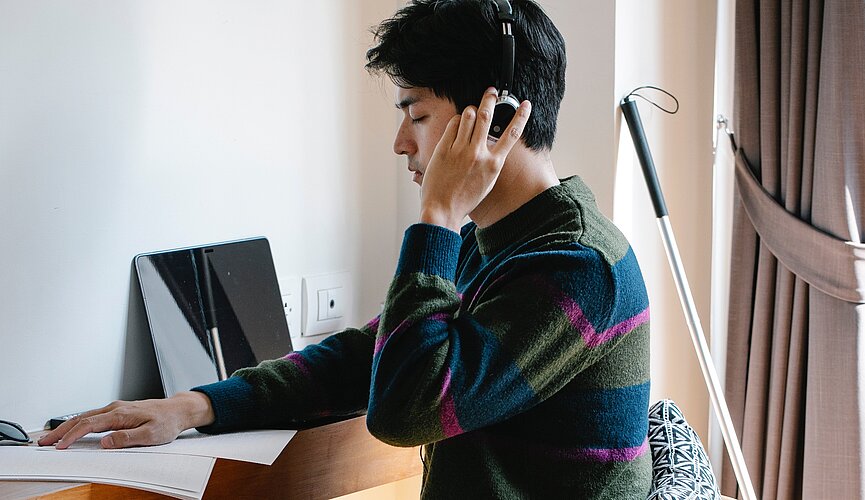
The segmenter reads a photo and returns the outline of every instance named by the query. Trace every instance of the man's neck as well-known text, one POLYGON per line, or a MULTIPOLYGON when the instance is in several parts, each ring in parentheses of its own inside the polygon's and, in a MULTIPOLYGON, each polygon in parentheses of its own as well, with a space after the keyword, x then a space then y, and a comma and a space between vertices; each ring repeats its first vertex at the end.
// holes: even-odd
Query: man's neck
POLYGON ((559 184, 553 165, 548 152, 537 152, 518 146, 511 151, 493 188, 477 207, 469 215, 470 219, 481 228, 487 227, 500 220, 536 196, 549 188, 559 184))

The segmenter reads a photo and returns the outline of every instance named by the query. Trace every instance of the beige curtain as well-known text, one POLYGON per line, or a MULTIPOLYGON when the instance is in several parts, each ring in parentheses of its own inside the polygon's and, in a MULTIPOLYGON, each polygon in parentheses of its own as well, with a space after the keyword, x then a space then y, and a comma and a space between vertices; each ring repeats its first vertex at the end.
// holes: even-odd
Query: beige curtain
MULTIPOLYGON (((727 398, 757 494, 764 499, 856 499, 865 496, 865 296, 865 250, 861 233, 865 219, 865 0, 810 1, 806 0, 736 0, 735 111, 733 123, 740 149, 737 154, 726 388, 727 398)), ((736 495, 736 480, 727 460, 723 476, 722 494, 736 495)))

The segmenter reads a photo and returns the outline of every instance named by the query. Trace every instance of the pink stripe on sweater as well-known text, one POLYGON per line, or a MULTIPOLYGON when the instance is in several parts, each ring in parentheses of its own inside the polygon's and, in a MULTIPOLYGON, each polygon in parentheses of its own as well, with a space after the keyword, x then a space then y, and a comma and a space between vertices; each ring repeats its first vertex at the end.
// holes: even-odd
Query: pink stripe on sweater
POLYGON ((648 438, 644 438, 643 444, 633 447, 609 448, 565 447, 542 443, 538 443, 521 437, 496 435, 482 431, 474 432, 474 435, 486 440, 496 446, 513 453, 527 453, 533 455, 550 456, 577 462, 592 462, 599 463, 622 462, 630 462, 649 452, 648 438))
POLYGON ((636 315, 610 328, 601 334, 602 336, 606 336, 606 340, 603 340, 603 342, 617 336, 624 334, 649 321, 649 309, 648 307, 636 315))
POLYGON ((648 440, 645 440, 641 445, 634 447, 609 449, 599 448, 580 448, 567 450, 563 450, 564 456, 568 458, 582 461, 603 462, 630 462, 641 456, 648 451, 649 447, 648 440))
POLYGON ((621 322, 601 332, 596 332, 594 327, 587 318, 577 302, 571 298, 563 295, 560 300, 560 304, 572 325, 579 331, 587 347, 592 348, 596 347, 605 343, 632 330, 638 326, 649 321, 649 309, 648 307, 636 315, 621 322))
POLYGON ((452 395, 450 391, 451 373, 450 369, 448 369, 445 376, 442 389, 440 396, 441 400, 440 419, 443 432, 446 437, 451 437, 460 434, 464 432, 460 425, 456 416, 455 407, 452 395))
POLYGON ((282 359, 292 362, 301 372, 305 377, 310 377, 310 373, 309 368, 306 361, 302 355, 298 352, 292 352, 283 357, 282 359))
POLYGON ((377 316, 367 323, 366 327, 375 332, 379 329, 378 328, 380 321, 380 316, 377 316))
MULTIPOLYGON (((380 335, 376 338, 374 348, 374 355, 379 353, 388 339, 392 336, 408 329, 412 324, 412 322, 408 320, 403 320, 391 333, 380 335)), ((451 317, 451 315, 447 313, 435 313, 424 319, 435 321, 447 322, 451 317)))
POLYGON ((392 336, 408 328, 411 323, 407 320, 403 320, 392 332, 378 335, 375 341, 374 350, 374 355, 378 354, 382 349, 387 340, 392 336))

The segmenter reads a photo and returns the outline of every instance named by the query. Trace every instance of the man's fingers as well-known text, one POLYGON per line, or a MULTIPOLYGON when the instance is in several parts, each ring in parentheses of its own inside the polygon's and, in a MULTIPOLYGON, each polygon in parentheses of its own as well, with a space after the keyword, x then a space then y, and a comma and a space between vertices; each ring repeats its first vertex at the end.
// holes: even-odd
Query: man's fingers
POLYGON ((493 154, 506 157, 512 148, 519 140, 531 113, 531 103, 528 101, 523 101, 520 105, 510 123, 496 144, 492 149, 493 154))
POLYGON ((56 444, 56 449, 65 449, 82 437, 93 432, 101 432, 110 429, 110 426, 104 429, 105 423, 104 419, 102 415, 96 415, 87 417, 78 417, 73 423, 72 427, 66 431, 56 444))
POLYGON ((117 431, 103 437, 100 443, 105 449, 124 448, 134 446, 150 446, 164 444, 172 440, 163 438, 156 432, 151 424, 146 424, 133 429, 117 431))
POLYGON ((56 443, 83 418, 86 418, 103 413, 109 412, 116 407, 117 403, 116 402, 101 408, 85 412, 75 417, 64 422, 51 432, 40 438, 37 442, 40 446, 52 445, 56 443))
POLYGON ((79 417, 65 421, 59 426, 47 434, 41 437, 37 442, 40 446, 54 445, 58 441, 76 424, 79 417))
POLYGON ((474 144, 485 145, 491 124, 495 106, 497 99, 497 93, 495 88, 491 87, 484 93, 477 113, 478 118, 474 128, 474 132, 472 136, 472 140, 474 144))
POLYGON ((459 129, 457 135, 455 143, 461 144, 467 144, 471 140, 476 120, 477 108, 473 106, 467 106, 463 111, 461 116, 459 129))
POLYGON ((65 449, 82 437, 90 433, 121 429, 128 427, 136 427, 135 422, 125 422, 123 417, 119 411, 113 410, 107 413, 88 416, 82 416, 75 424, 56 444, 56 449, 65 449))
POLYGON ((449 121, 441 138, 435 148, 445 147, 444 151, 447 151, 451 149, 456 139, 458 131, 460 127, 461 115, 454 115, 449 121))
POLYGON ((454 115, 448 123, 446 129, 440 142, 444 142, 445 144, 452 145, 455 139, 460 126, 461 120, 461 115, 454 115))

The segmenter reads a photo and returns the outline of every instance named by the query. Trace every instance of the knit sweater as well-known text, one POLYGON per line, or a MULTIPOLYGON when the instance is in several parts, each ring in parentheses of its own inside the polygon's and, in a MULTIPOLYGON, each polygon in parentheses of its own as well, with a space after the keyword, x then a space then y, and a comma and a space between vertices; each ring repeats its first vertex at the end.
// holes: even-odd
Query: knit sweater
POLYGON ((651 485, 651 462, 647 440, 649 388, 649 314, 647 294, 635 256, 623 235, 600 213, 588 188, 575 176, 543 192, 493 225, 482 229, 469 222, 459 234, 442 227, 417 223, 406 230, 397 268, 382 314, 361 329, 348 329, 303 350, 235 373, 229 380, 194 389, 209 395, 217 420, 201 432, 221 432, 245 428, 300 426, 316 420, 366 410, 368 430, 379 439, 395 446, 425 445, 422 498, 646 498, 651 485))

